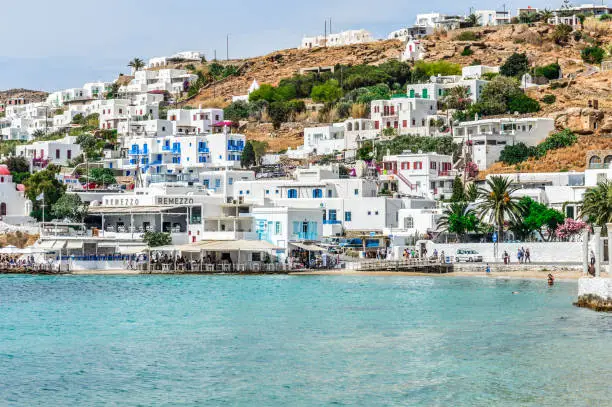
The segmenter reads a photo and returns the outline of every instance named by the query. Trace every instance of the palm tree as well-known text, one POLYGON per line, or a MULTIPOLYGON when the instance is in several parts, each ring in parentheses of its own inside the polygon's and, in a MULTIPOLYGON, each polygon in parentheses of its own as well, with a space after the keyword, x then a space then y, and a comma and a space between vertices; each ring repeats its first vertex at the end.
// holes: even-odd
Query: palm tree
POLYGON ((520 207, 517 197, 512 197, 512 193, 519 189, 512 185, 510 179, 502 176, 491 176, 486 182, 486 187, 478 189, 481 201, 478 205, 478 209, 480 218, 488 217, 490 222, 497 226, 498 232, 498 238, 503 242, 503 233, 504 221, 507 219, 513 221, 520 217, 520 207))
POLYGON ((143 60, 139 58, 135 58, 128 63, 128 67, 130 67, 137 71, 145 67, 145 64, 143 60))
POLYGON ((475 27, 479 25, 479 21, 480 17, 477 15, 473 13, 466 17, 466 21, 469 25, 471 27, 475 27))
POLYGON ((587 217, 590 222, 597 226, 605 227, 606 223, 612 222, 612 181, 608 180, 598 183, 596 187, 588 189, 585 193, 583 199, 583 204, 580 213, 582 217, 587 217))
POLYGON ((454 202, 447 206, 444 210, 441 217, 438 219, 437 226, 439 230, 441 230, 457 234, 460 238, 470 231, 476 230, 478 222, 474 211, 467 202, 454 202))
POLYGON ((478 193, 478 189, 474 183, 470 183, 465 189, 465 194, 468 202, 475 202, 478 197, 479 191, 478 193))
POLYGON ((552 18, 553 16, 553 14, 551 10, 546 8, 540 13, 540 21, 545 22, 543 23, 548 23, 548 20, 552 18))

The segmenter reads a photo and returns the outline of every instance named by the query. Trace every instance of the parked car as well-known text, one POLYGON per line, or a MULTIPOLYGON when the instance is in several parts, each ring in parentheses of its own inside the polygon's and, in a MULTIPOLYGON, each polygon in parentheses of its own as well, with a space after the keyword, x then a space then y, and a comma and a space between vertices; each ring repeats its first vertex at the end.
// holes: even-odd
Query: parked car
POLYGON ((462 262, 460 261, 469 262, 481 262, 483 261, 483 257, 476 250, 468 249, 458 249, 456 253, 455 260, 455 262, 462 262))

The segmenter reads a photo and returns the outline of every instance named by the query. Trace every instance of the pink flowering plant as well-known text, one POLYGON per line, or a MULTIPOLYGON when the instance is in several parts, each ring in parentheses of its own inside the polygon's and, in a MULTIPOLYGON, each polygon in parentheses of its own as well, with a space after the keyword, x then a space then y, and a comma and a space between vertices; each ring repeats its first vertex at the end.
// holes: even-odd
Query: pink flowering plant
POLYGON ((557 228, 555 232, 556 236, 560 239, 566 240, 571 238, 581 233, 584 229, 588 228, 587 222, 571 219, 573 218, 566 218, 563 224, 560 224, 557 228))

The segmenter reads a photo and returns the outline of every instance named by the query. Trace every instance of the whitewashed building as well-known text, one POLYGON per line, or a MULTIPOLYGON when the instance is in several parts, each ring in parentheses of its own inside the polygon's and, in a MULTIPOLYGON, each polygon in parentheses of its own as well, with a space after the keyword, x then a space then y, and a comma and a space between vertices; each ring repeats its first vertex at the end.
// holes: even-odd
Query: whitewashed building
POLYGON ((466 143, 470 149, 473 162, 477 164, 479 170, 484 170, 499 160, 500 152, 508 145, 512 145, 521 142, 529 146, 535 146, 544 140, 554 129, 554 119, 544 118, 508 118, 485 119, 459 123, 454 129, 453 138, 456 143, 466 143))
POLYGON ((388 100, 380 100, 372 101, 371 106, 371 119, 374 123, 374 129, 378 131, 388 128, 396 129, 396 133, 400 135, 430 135, 434 130, 430 125, 432 119, 436 120, 440 118, 437 114, 437 101, 425 98, 420 98, 414 97, 395 97, 388 100))
POLYGON ((405 196, 418 196, 430 199, 448 199, 452 194, 453 183, 456 173, 452 169, 452 157, 448 155, 441 155, 434 152, 419 152, 415 153, 407 151, 401 154, 384 156, 379 171, 379 179, 383 188, 391 193, 395 192, 405 196))
POLYGON ((484 26, 495 26, 502 25, 510 23, 511 19, 510 11, 481 10, 477 10, 473 13, 478 17, 478 24, 484 26))
POLYGON ((300 45, 299 49, 309 49, 319 47, 332 46, 344 46, 365 43, 376 41, 375 40, 371 33, 363 29, 358 30, 350 30, 337 33, 329 34, 325 36, 304 37, 300 45))
POLYGON ((18 185, 13 182, 11 173, 6 165, 2 164, 0 167, 0 220, 6 223, 13 224, 21 224, 31 219, 29 217, 32 210, 32 202, 25 197, 25 189, 23 185, 18 185))
POLYGON ((72 136, 67 136, 61 139, 45 141, 36 141, 30 144, 20 145, 16 146, 16 156, 20 156, 24 157, 30 161, 33 169, 41 169, 45 167, 49 164, 53 164, 62 166, 66 166, 70 160, 74 159, 81 154, 81 149, 80 145, 76 143, 76 137, 72 136))
POLYGON ((185 91, 191 84, 197 80, 197 75, 191 74, 185 70, 179 69, 161 69, 159 70, 144 70, 136 71, 134 75, 134 79, 127 85, 119 87, 118 93, 128 98, 130 95, 155 91, 166 92, 173 94, 179 94, 185 91))

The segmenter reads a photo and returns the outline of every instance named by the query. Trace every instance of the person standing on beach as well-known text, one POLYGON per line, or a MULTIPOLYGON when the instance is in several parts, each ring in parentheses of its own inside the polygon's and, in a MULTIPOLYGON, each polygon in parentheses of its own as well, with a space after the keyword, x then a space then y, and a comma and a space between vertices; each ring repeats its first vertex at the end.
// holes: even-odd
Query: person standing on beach
POLYGON ((530 256, 530 251, 528 247, 526 250, 525 248, 525 262, 527 262, 531 263, 530 256))
POLYGON ((485 272, 486 270, 486 272, 488 275, 491 271, 491 269, 488 263, 486 266, 485 272))

